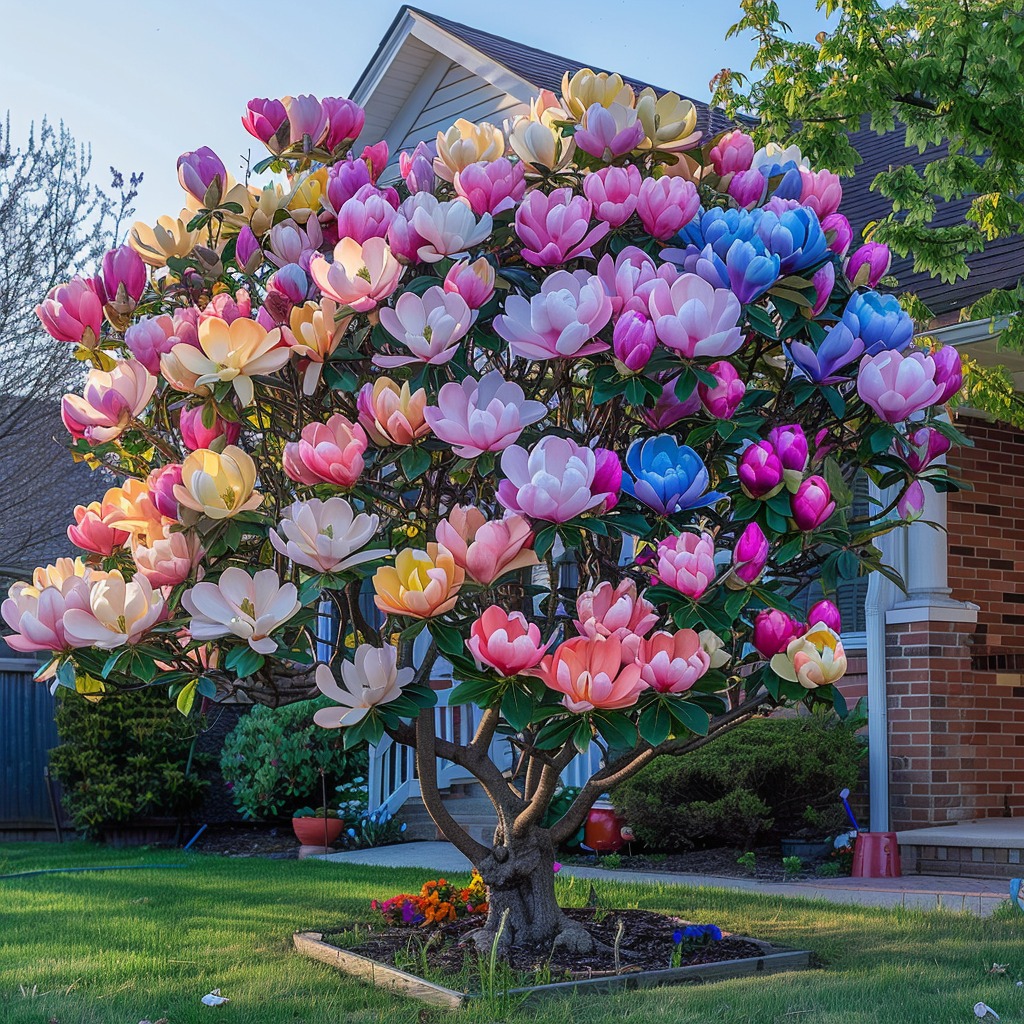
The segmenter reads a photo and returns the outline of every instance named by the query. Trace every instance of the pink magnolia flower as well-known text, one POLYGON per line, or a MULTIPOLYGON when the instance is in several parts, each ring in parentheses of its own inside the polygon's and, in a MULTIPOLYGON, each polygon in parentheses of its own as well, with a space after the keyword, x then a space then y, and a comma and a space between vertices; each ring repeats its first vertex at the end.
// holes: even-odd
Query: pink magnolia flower
POLYGON ((478 583, 488 586, 505 574, 539 564, 536 554, 532 549, 533 534, 527 521, 519 514, 511 513, 499 520, 488 520, 476 507, 456 505, 445 519, 439 520, 436 530, 437 542, 450 551, 456 564, 478 583))
MULTIPOLYGON (((183 476, 183 465, 176 463, 168 463, 151 471, 145 482, 149 501, 163 519, 168 522, 179 520, 179 503, 174 491, 175 487, 181 485, 183 476)), ((149 533, 148 527, 144 532, 149 533)), ((124 515, 122 510, 122 520, 124 515)))
POLYGON ((617 316, 627 311, 636 311, 651 317, 647 299, 653 281, 662 280, 671 285, 679 275, 675 267, 667 262, 658 266, 644 251, 629 245, 613 259, 610 254, 606 254, 598 263, 597 275, 612 303, 613 314, 617 316))
POLYGON ((345 159, 335 162, 328 170, 325 206, 332 212, 337 213, 347 201, 353 197, 365 186, 373 184, 370 168, 364 160, 354 158, 350 153, 345 159))
POLYGON ((624 580, 614 587, 607 581, 601 582, 596 589, 583 592, 577 596, 576 607, 578 617, 573 623, 581 635, 589 637, 615 637, 622 643, 623 655, 627 660, 635 660, 642 638, 657 624, 658 616, 654 605, 638 594, 635 583, 630 580, 624 580))
POLYGON ((935 382, 942 388, 934 404, 941 405, 946 403, 961 390, 963 383, 963 370, 961 354, 957 349, 950 345, 943 345, 931 352, 931 357, 935 366, 935 382))
POLYGON ((204 552, 198 536, 194 532, 174 531, 167 529, 163 538, 153 540, 150 545, 136 544, 132 547, 132 556, 138 572, 144 576, 154 588, 179 585, 192 575, 204 552))
POLYGON ((802 482, 792 499, 793 519, 799 529, 806 532, 823 525, 831 516, 837 505, 832 499, 828 485, 823 477, 815 475, 808 478, 802 482))
POLYGON ((607 222, 590 229, 592 211, 591 202, 584 196, 574 195, 571 188, 560 188, 547 195, 536 189, 529 192, 515 212, 515 233, 523 244, 522 256, 530 264, 540 267, 557 266, 588 252, 591 246, 602 239, 611 230, 607 222))
POLYGON ((420 249, 427 246, 427 241, 413 228, 413 218, 417 209, 421 206, 429 212, 435 209, 438 201, 431 192, 424 191, 413 194, 400 205, 388 229, 387 239, 393 253, 401 260, 411 263, 419 262, 421 258, 419 254, 420 249))
POLYGON ((74 508, 75 523, 68 526, 67 533, 69 541, 83 550, 105 557, 109 557, 126 543, 130 535, 127 531, 117 529, 114 525, 121 516, 121 510, 114 506, 96 501, 87 506, 79 505, 74 508))
POLYGON ((372 181, 376 183, 383 172, 388 163, 390 150, 386 140, 382 140, 372 145, 365 145, 360 155, 360 159, 366 163, 369 169, 372 181))
POLYGON ((156 388, 157 380, 140 362, 131 359, 118 362, 110 372, 94 368, 89 371, 82 396, 67 394, 62 399, 61 416, 66 427, 75 438, 84 438, 91 444, 100 444, 116 439, 147 406, 156 388))
POLYGON ((192 616, 188 629, 195 641, 208 641, 232 636, 246 641, 251 648, 261 654, 272 654, 277 648, 277 642, 271 635, 298 612, 301 607, 294 583, 281 583, 274 568, 263 569, 251 576, 241 568, 229 567, 221 575, 218 581, 198 583, 182 595, 182 605, 192 616))
POLYGON ((631 310, 623 313, 616 321, 613 331, 612 349, 620 371, 636 373, 644 369, 652 355, 657 343, 657 338, 653 322, 642 312, 631 310))
POLYGON ((72 575, 59 583, 54 583, 40 588, 23 582, 16 582, 9 588, 8 595, 0 607, 0 614, 14 633, 3 637, 9 648, 22 653, 56 651, 91 646, 91 642, 67 635, 63 621, 69 595, 74 592, 82 577, 72 575))
POLYGON ((410 194, 415 194, 422 191, 433 192, 436 186, 436 177, 433 167, 434 154, 425 142, 419 142, 412 153, 405 152, 399 153, 399 168, 410 194))
POLYGON ((319 146, 327 132, 329 115, 319 100, 314 96, 308 94, 297 96, 287 96, 282 99, 287 113, 289 129, 289 143, 294 144, 302 142, 307 135, 313 147, 319 146))
POLYGON ((488 214, 492 216, 513 209, 525 196, 525 167, 521 162, 513 163, 503 156, 495 160, 471 163, 455 173, 453 182, 456 193, 466 202, 477 216, 488 214))
POLYGON ((55 340, 82 344, 88 348, 95 348, 102 332, 103 314, 103 303, 98 295, 83 278, 76 276, 66 283, 52 288, 42 303, 35 307, 35 311, 45 329, 55 340))
POLYGON ((622 645, 615 637, 577 637, 561 643, 554 653, 543 658, 535 672, 548 688, 563 694, 562 704, 571 712, 578 713, 601 709, 606 710, 621 709, 635 705, 641 693, 647 689, 647 684, 641 677, 641 666, 636 663, 623 664, 622 645))
POLYGON ((406 290, 399 297, 394 308, 382 307, 379 312, 381 325, 413 354, 406 356, 376 354, 372 360, 377 365, 389 368, 422 362, 434 365, 441 365, 450 361, 457 353, 459 344, 471 327, 476 315, 459 294, 434 286, 421 295, 406 290))
POLYGON ((908 434, 909 449, 905 449, 902 445, 896 449, 897 453, 903 455, 907 464, 913 473, 920 473, 936 460, 946 454, 951 449, 951 440, 936 429, 931 427, 921 427, 908 434))
POLYGON ((491 605, 473 622, 466 644, 478 665, 492 668, 503 676, 514 676, 535 668, 544 656, 551 642, 543 643, 539 628, 536 624, 528 622, 521 612, 509 613, 497 606, 491 605))
POLYGON ((871 288, 875 287, 888 272, 891 264, 891 254, 887 245, 870 242, 865 244, 850 255, 846 268, 846 275, 850 282, 856 286, 866 285, 871 288))
POLYGON ((708 372, 714 374, 717 382, 713 388, 701 382, 697 383, 697 392, 701 402, 710 415, 723 420, 731 419, 745 395, 746 387, 738 372, 731 363, 721 360, 710 364, 707 368, 708 372))
POLYGON ((784 468, 772 444, 768 441, 762 440, 750 445, 743 450, 738 462, 737 473, 743 492, 749 497, 767 501, 782 489, 784 481, 784 468))
POLYGON ((769 433, 767 439, 775 451, 784 470, 801 473, 806 469, 809 455, 809 443, 803 428, 798 424, 790 424, 773 428, 769 433))
POLYGON ((664 385, 661 395, 657 399, 653 408, 645 408, 640 411, 644 420, 651 429, 657 431, 664 431, 681 420, 696 413, 701 405, 696 388, 683 402, 678 399, 675 392, 676 380, 674 379, 664 385))
MULTIPOLYGON (((210 319, 222 320, 229 324, 239 319, 251 319, 252 305, 248 290, 243 288, 238 290, 233 294, 229 292, 221 292, 213 296, 208 304, 198 313, 197 328, 210 319)), ((201 346, 197 340, 188 342, 197 347, 201 346)))
POLYGON ((924 489, 920 481, 914 480, 900 496, 897 505, 897 511, 902 520, 906 522, 913 522, 920 518, 924 512, 926 497, 924 489))
POLYGON ((362 549, 376 535, 380 519, 376 514, 355 513, 350 503, 343 497, 332 497, 326 500, 314 499, 295 502, 284 510, 277 529, 271 529, 269 535, 273 547, 296 564, 320 573, 341 573, 361 564, 381 558, 391 553, 388 549, 362 549))
POLYGON ((212 448, 219 444, 224 445, 235 445, 241 432, 241 423, 226 420, 219 415, 215 406, 207 404, 191 407, 182 406, 179 415, 179 428, 183 444, 190 451, 205 448, 212 448), (203 422, 205 418, 209 425, 203 422))
POLYGON ((715 578, 716 572, 714 557, 715 552, 713 538, 708 534, 685 533, 669 536, 658 543, 657 579, 695 601, 700 599, 715 578))
POLYGON ((583 181, 583 190, 587 199, 591 202, 594 216, 613 228, 619 227, 631 217, 637 208, 638 197, 643 178, 639 168, 631 164, 624 167, 607 167, 586 176, 583 181))
POLYGON ((885 350, 873 356, 865 355, 861 360, 857 382, 858 395, 886 422, 895 423, 907 419, 915 413, 937 403, 944 390, 943 384, 936 381, 936 367, 934 359, 921 350, 913 349, 904 354, 894 350, 885 350))
POLYGON ((700 199, 695 185, 690 181, 680 177, 666 175, 660 178, 644 178, 638 193, 637 212, 646 232, 658 240, 666 240, 674 235, 694 218, 700 208, 700 199))
POLYGON ((671 285, 663 279, 657 279, 649 286, 648 303, 659 340, 686 359, 730 356, 743 345, 743 334, 738 325, 742 312, 741 304, 733 292, 724 288, 715 288, 696 274, 682 274, 671 285))
POLYGON ((823 624, 837 634, 841 632, 841 616, 838 608, 831 600, 823 599, 810 607, 807 613, 807 621, 813 629, 818 624, 823 624))
POLYGON ((564 522, 603 505, 617 494, 599 489, 597 456, 593 449, 577 445, 574 441, 548 434, 529 451, 514 444, 502 452, 501 469, 506 478, 499 483, 497 498, 510 511, 525 513, 532 518, 555 522, 564 522))
POLYGON ((314 256, 310 263, 310 276, 324 295, 358 312, 367 312, 375 308, 396 290, 401 277, 402 268, 383 239, 371 238, 361 245, 353 239, 343 237, 334 249, 334 261, 330 263, 320 255, 314 256))
POLYGON ((711 150, 709 155, 714 172, 721 176, 733 174, 750 169, 753 160, 755 149, 753 138, 739 130, 734 130, 724 134, 711 150))
POLYGON ((540 292, 528 299, 512 294, 505 301, 505 314, 493 318, 494 331, 508 343, 513 355, 523 359, 540 360, 586 356, 607 349, 607 344, 594 338, 611 318, 612 310, 611 302, 598 278, 582 270, 574 272, 556 271, 544 279, 540 292))
POLYGON ((792 640, 802 635, 806 630, 805 624, 797 621, 779 609, 767 609, 757 613, 754 622, 752 642, 759 654, 766 659, 784 651, 792 640))
POLYGON ((813 210, 820 220, 837 212, 842 199, 842 186, 838 175, 824 168, 816 172, 800 167, 801 189, 799 200, 800 204, 813 210))
POLYGON ((360 476, 364 468, 363 453, 368 445, 367 435, 361 425, 352 423, 342 414, 333 414, 325 424, 315 421, 303 427, 299 441, 285 444, 282 460, 284 471, 291 479, 309 486, 321 483, 327 483, 350 488, 360 476))
POLYGON ((471 310, 479 310, 492 298, 495 288, 495 269, 485 257, 481 257, 471 263, 467 260, 461 261, 453 265, 446 275, 443 286, 445 291, 459 294, 471 310))
POLYGON ((147 279, 146 266, 137 252, 129 246, 125 245, 109 251, 104 255, 102 262, 102 276, 103 286, 109 301, 133 307, 137 304, 145 290, 147 279))
POLYGON ((440 202, 431 194, 423 191, 406 202, 415 202, 410 222, 411 229, 424 241, 417 250, 418 259, 428 263, 435 263, 447 257, 458 258, 468 255, 469 250, 483 242, 491 235, 493 221, 490 214, 484 213, 478 218, 467 204, 459 200, 440 202))
POLYGON ((67 606, 63 617, 64 629, 69 640, 78 645, 84 644, 105 650, 140 642, 153 627, 165 617, 166 609, 164 598, 141 573, 137 573, 128 581, 118 570, 107 574, 93 574, 76 582, 67 597, 67 606))
POLYGON ((760 577, 766 564, 770 551, 769 542, 760 526, 755 522, 750 522, 738 539, 734 548, 732 557, 733 575, 743 584, 754 584, 760 577))
POLYGON ((485 452, 503 451, 517 440, 525 427, 542 419, 547 414, 546 406, 539 402, 526 400, 523 390, 518 384, 506 381, 499 370, 492 370, 479 380, 468 377, 460 383, 448 382, 439 389, 436 407, 426 406, 424 416, 435 436, 451 444, 456 454, 463 458, 474 458, 485 452))
POLYGON ((349 98, 325 97, 321 102, 322 108, 327 115, 328 127, 323 143, 325 149, 332 151, 344 143, 354 141, 362 131, 365 121, 364 109, 349 98))
POLYGON ((242 124, 249 133, 267 146, 270 151, 275 154, 280 153, 287 143, 287 111, 283 103, 278 99, 254 98, 247 105, 246 113, 242 118, 242 124), (283 138, 279 135, 284 127, 283 138))
POLYGON ((657 692, 675 694, 686 692, 709 670, 710 656, 704 649, 697 633, 691 629, 682 629, 674 633, 659 631, 641 641, 636 659, 641 669, 641 680, 657 692))
POLYGON ((397 215, 395 207, 382 192, 371 185, 365 185, 341 206, 337 214, 337 230, 339 238, 351 238, 361 244, 373 237, 385 238, 391 224, 397 215))
MULTIPOLYGON (((145 317, 130 325, 125 332, 124 339, 133 356, 152 374, 157 375, 160 370, 160 357, 169 352, 178 343, 192 343, 178 333, 179 327, 169 315, 163 315, 145 317)), ((195 328, 186 323, 186 328, 191 327, 189 337, 195 335, 195 328)))
POLYGON ((412 393, 408 380, 400 386, 387 377, 382 376, 363 386, 357 396, 357 408, 359 422, 376 444, 384 446, 391 444, 407 445, 431 432, 424 416, 427 399, 426 390, 421 388, 412 393))
MULTIPOLYGON (((318 254, 320 248, 323 243, 323 233, 318 220, 314 217, 310 217, 303 226, 290 219, 282 220, 270 229, 268 259, 276 267, 281 268, 290 264, 297 264, 305 270, 314 254, 318 254)), ((361 243, 364 239, 356 239, 361 243)), ((339 231, 339 235, 346 234, 339 231)))
POLYGON ((822 230, 827 233, 834 233, 834 238, 829 243, 829 249, 840 256, 845 255, 852 243, 853 237, 853 231, 848 219, 843 214, 834 213, 821 220, 822 230))
POLYGON ((574 137, 578 148, 604 162, 608 163, 630 152, 642 142, 645 136, 644 128, 633 108, 617 102, 607 107, 596 101, 584 111, 581 123, 576 126, 574 137))

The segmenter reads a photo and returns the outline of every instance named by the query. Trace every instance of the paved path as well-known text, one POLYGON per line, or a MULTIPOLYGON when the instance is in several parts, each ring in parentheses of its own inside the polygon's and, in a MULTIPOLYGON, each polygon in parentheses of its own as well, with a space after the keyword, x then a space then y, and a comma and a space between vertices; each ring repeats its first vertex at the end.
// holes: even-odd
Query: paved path
MULTIPOLYGON (((1008 896, 1008 881, 915 875, 900 878, 872 879, 844 878, 772 883, 741 878, 665 872, 645 872, 565 865, 561 873, 577 877, 662 885, 671 884, 722 888, 771 895, 823 899, 833 902, 868 906, 965 911, 988 917, 1008 896)), ((411 842, 392 846, 328 854, 320 858, 333 862, 396 868, 417 868, 440 873, 469 872, 470 862, 450 844, 443 842, 411 842)))

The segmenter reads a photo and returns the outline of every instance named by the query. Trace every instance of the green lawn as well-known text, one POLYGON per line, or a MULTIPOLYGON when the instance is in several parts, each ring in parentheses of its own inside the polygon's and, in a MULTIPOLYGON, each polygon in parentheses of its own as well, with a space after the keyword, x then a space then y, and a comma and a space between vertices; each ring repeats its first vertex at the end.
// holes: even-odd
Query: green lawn
MULTIPOLYGON (((549 1003, 542 1011, 491 1006, 453 1014, 380 993, 291 952, 290 935, 296 929, 327 929, 365 918, 369 899, 420 885, 425 874, 307 862, 232 859, 163 851, 113 851, 86 845, 12 844, 0 847, 0 874, 61 866, 185 864, 185 869, 44 875, 0 880, 0 1021, 9 1024, 129 1024, 166 1017, 171 1024, 326 1024, 380 1022, 496 1024, 500 1022, 682 1024, 773 1022, 780 1024, 938 1024, 973 1021, 972 1005, 983 999, 1001 1013, 1004 1024, 1024 1021, 1024 989, 1013 986, 1024 974, 1024 915, 1004 913, 989 921, 951 913, 873 910, 704 889, 598 883, 601 905, 649 907, 815 951, 825 965, 821 970, 722 983, 701 988, 664 989, 549 1003), (217 986, 233 1001, 219 1010, 201 1006, 200 997, 217 986), (1006 976, 987 975, 993 962, 1010 964, 1006 976)), ((560 881, 565 902, 585 903, 590 882, 560 881)))

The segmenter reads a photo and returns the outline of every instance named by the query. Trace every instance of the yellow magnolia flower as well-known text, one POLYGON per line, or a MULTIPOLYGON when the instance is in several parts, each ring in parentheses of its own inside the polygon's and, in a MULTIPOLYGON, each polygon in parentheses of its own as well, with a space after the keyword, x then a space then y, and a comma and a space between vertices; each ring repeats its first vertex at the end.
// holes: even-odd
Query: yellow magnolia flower
POLYGON ((200 230, 189 231, 187 225, 193 215, 189 210, 183 210, 180 217, 174 218, 165 215, 159 218, 156 225, 151 227, 140 221, 134 223, 129 234, 129 244, 140 256, 147 265, 156 268, 165 267, 169 257, 184 258, 192 252, 200 236, 200 230))
POLYGON ((771 669, 783 679, 798 683, 806 689, 812 689, 833 684, 843 677, 847 669, 847 661, 840 636, 822 622, 814 624, 804 635, 790 642, 785 653, 776 654, 771 660, 771 669))
POLYGON ((198 330, 199 349, 183 342, 173 346, 169 356, 188 373, 195 375, 195 383, 190 390, 222 381, 230 381, 243 406, 251 405, 254 395, 252 379, 254 375, 275 373, 285 365, 289 358, 289 348, 282 343, 281 330, 276 328, 269 332, 260 324, 245 317, 239 317, 230 323, 218 317, 210 317, 200 322, 198 330))
POLYGON ((34 570, 31 584, 25 583, 18 583, 20 593, 31 597, 38 598, 42 590, 49 586, 53 586, 60 589, 67 580, 73 577, 84 578, 87 572, 96 570, 89 570, 81 557, 73 558, 63 557, 58 559, 53 563, 42 567, 38 567, 34 570))
POLYGON ((700 141, 701 133, 694 131, 697 120, 696 108, 690 100, 680 98, 676 93, 666 93, 660 96, 652 89, 646 88, 639 95, 636 105, 637 116, 644 128, 646 137, 640 148, 645 149, 655 148, 664 151, 674 151, 692 148, 700 141))
POLYGON ((306 223, 309 217, 321 208, 321 196, 325 193, 328 174, 327 168, 323 167, 303 178, 296 186, 287 201, 287 208, 292 214, 293 219, 302 224, 306 223))
POLYGON ((597 73, 588 68, 582 68, 573 75, 566 71, 563 76, 562 85, 562 102, 570 114, 578 121, 591 105, 598 103, 605 108, 616 102, 633 108, 635 99, 633 89, 625 83, 619 74, 597 73))
POLYGON ((186 458, 182 466, 182 483, 174 486, 174 494, 181 506, 216 520, 231 518, 239 513, 257 508, 263 500, 262 495, 255 491, 256 467, 251 457, 237 446, 228 445, 221 454, 208 449, 197 449, 186 458))
POLYGON ((291 352, 308 360, 303 375, 303 392, 308 395, 314 392, 319 381, 324 362, 338 346, 352 318, 347 317, 336 323, 335 316, 338 306, 334 301, 325 296, 318 302, 308 301, 291 309, 289 329, 293 339, 291 352))
POLYGON ((269 232, 274 223, 275 215, 278 210, 287 208, 291 197, 280 184, 274 183, 260 190, 253 190, 251 211, 249 218, 249 225, 256 236, 261 237, 269 232))
POLYGON ((506 145, 504 135, 500 129, 488 122, 473 123, 461 117, 445 132, 437 132, 437 157, 434 162, 435 173, 446 181, 453 182, 455 174, 471 164, 479 162, 492 162, 505 155, 506 145))
POLYGON ((398 552, 394 566, 385 566, 378 569, 373 578, 376 605, 383 613, 418 618, 428 618, 443 614, 453 608, 465 577, 464 571, 455 562, 452 553, 441 545, 429 543, 426 550, 405 548, 398 552))

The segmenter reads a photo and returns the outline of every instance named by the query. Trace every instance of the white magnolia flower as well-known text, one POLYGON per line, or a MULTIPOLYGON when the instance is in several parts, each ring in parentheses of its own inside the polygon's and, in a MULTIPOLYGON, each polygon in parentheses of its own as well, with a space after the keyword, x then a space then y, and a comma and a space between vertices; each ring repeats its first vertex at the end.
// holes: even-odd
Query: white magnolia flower
POLYGON ((378 532, 379 516, 363 513, 355 514, 349 502, 340 496, 325 500, 315 499, 295 502, 285 510, 276 530, 270 530, 270 538, 274 548, 297 564, 324 573, 337 573, 351 568, 356 565, 381 558, 391 553, 389 549, 360 550, 378 532))
POLYGON ((317 686, 323 694, 336 702, 340 706, 317 710, 313 721, 325 728, 336 728, 355 725, 363 719, 371 708, 393 701, 401 695, 403 687, 409 684, 415 675, 412 668, 397 669, 397 648, 391 644, 381 648, 362 643, 356 649, 353 662, 344 661, 341 666, 341 686, 335 679, 329 667, 323 664, 318 666, 315 677, 317 686))

